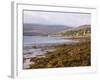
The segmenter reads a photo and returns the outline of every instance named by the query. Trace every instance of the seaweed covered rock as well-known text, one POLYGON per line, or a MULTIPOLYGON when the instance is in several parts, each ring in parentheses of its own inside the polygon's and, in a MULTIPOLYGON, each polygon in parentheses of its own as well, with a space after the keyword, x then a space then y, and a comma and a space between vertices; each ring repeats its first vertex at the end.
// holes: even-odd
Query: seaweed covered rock
POLYGON ((90 55, 91 57, 90 50, 91 52, 90 47, 90 42, 84 42, 82 43, 78 43, 74 45, 61 45, 53 47, 55 48, 55 51, 51 52, 47 52, 44 56, 46 57, 41 57, 39 58, 35 57, 30 60, 34 62, 34 64, 32 64, 31 63, 30 68, 50 68, 65 67, 74 67, 78 66, 76 67, 81 66, 90 66, 91 64, 91 59, 90 55))

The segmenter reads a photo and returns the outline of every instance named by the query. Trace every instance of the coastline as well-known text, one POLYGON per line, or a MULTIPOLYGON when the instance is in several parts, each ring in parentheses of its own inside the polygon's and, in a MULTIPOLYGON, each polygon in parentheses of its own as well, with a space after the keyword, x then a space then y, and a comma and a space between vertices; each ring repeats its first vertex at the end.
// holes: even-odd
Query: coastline
POLYGON ((55 46, 54 50, 55 48, 55 51, 53 52, 49 52, 49 50, 46 54, 42 55, 44 56, 43 58, 41 54, 41 57, 34 57, 29 60, 32 62, 34 62, 34 64, 31 64, 29 69, 33 69, 38 68, 36 69, 41 68, 50 68, 65 67, 73 67, 78 66, 76 67, 81 66, 90 66, 91 64, 90 57, 91 59, 90 54, 91 56, 90 50, 91 52, 90 47, 90 41, 85 42, 79 43, 72 45, 74 44, 70 45, 65 45, 55 46))

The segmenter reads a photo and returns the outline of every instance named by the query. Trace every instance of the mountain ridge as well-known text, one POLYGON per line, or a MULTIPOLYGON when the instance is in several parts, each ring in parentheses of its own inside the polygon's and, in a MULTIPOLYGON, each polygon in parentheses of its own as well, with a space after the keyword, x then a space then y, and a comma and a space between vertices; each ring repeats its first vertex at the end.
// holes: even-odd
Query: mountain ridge
POLYGON ((43 35, 49 35, 53 33, 54 33, 65 30, 66 28, 66 30, 71 29, 73 28, 68 26, 62 25, 48 25, 34 24, 23 24, 23 30, 24 28, 23 33, 23 35, 28 35, 29 36, 36 35, 40 35, 38 34, 43 35))

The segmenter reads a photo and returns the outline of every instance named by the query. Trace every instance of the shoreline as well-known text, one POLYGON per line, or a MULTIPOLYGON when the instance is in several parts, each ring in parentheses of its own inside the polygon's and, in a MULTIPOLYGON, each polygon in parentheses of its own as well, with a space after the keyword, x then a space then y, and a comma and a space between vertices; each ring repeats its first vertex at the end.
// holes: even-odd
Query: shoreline
POLYGON ((44 55, 42 55, 46 57, 35 57, 30 59, 31 62, 34 62, 34 64, 31 64, 29 69, 32 69, 37 68, 35 69, 42 68, 52 68, 56 67, 54 68, 61 67, 67 67, 82 66, 89 66, 91 65, 90 56, 90 42, 83 42, 78 44, 72 45, 64 45, 56 46, 55 49, 57 49, 53 52, 48 52, 44 55), (64 60, 66 64, 63 64, 64 60), (57 64, 60 62, 61 62, 61 64, 57 64), (80 59, 84 58, 83 59, 83 60, 80 59), (87 55, 89 56, 86 56, 87 55), (74 62, 75 61, 77 62, 74 62))
MULTIPOLYGON (((47 58, 48 55, 52 54, 54 56, 53 54, 57 53, 58 54, 58 52, 61 52, 62 53, 64 50, 68 50, 73 48, 74 49, 75 48, 75 46, 79 48, 80 51, 80 49, 83 45, 82 44, 85 44, 85 45, 89 44, 90 47, 90 38, 84 38, 84 39, 83 38, 74 38, 74 39, 73 38, 68 38, 73 40, 79 40, 81 42, 75 43, 75 44, 72 43, 72 44, 60 44, 60 45, 52 45, 52 46, 47 46, 42 48, 44 48, 43 51, 45 51, 45 54, 38 55, 34 57, 26 58, 23 57, 24 58, 24 64, 27 59, 29 60, 30 59, 30 61, 29 64, 27 64, 29 67, 28 68, 24 68, 24 69, 31 69, 32 68, 33 69, 33 68, 37 68, 38 69, 38 68, 49 68, 49 66, 44 66, 44 65, 42 65, 43 64, 43 61, 42 64, 40 63, 38 65, 37 60, 41 62, 41 60, 44 60, 44 62, 47 60, 45 58, 47 58), (52 52, 52 51, 50 52, 50 51, 48 51, 49 49, 51 50, 52 49, 56 50, 52 52), (42 65, 42 67, 39 67, 40 64, 42 65), (30 63, 34 63, 34 64, 30 64, 30 63), (79 45, 80 47, 78 47, 79 45), (33 65, 36 65, 36 66, 33 65), (88 43, 86 44, 86 43, 88 43), (34 61, 34 60, 36 60, 34 61), (36 66, 38 66, 36 67, 36 66), (46 50, 47 50, 47 51, 46 50), (63 50, 63 51, 62 51, 63 50), (33 66, 33 67, 32 66, 33 66), (43 66, 44 66, 44 67, 43 66)), ((36 48, 36 47, 32 47, 34 49, 35 48, 35 49, 38 49, 38 47, 36 48)), ((72 55, 72 52, 69 52, 72 55)), ((66 39, 68 39, 67 37, 66 39)), ((51 67, 52 69, 53 67, 51 67)), ((73 51, 73 50, 70 50, 73 51)), ((47 64, 44 64, 47 65, 47 64)), ((77 50, 76 51, 77 52, 77 50)), ((51 59, 52 60, 52 58, 51 59)), ((65 66, 65 67, 67 67, 65 66)), ((65 37, 64 37, 65 38, 65 37)), ((77 48, 76 48, 77 49, 77 48)), ((75 51, 75 50, 74 50, 75 51)), ((56 58, 56 57, 55 57, 56 58)), ((48 61, 49 62, 49 61, 48 61)), ((61 66, 60 66, 61 67, 61 66)))

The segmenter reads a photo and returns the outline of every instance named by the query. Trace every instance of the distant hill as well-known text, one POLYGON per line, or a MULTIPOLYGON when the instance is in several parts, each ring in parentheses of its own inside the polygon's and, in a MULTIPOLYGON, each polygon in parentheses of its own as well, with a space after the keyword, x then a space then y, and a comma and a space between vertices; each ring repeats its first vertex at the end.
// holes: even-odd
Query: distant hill
POLYGON ((48 35, 44 33, 34 32, 24 32, 23 35, 26 36, 46 36, 48 35))
POLYGON ((91 25, 81 25, 81 26, 67 30, 62 31, 54 34, 57 36, 74 36, 72 37, 81 36, 90 36, 91 30, 91 25))
POLYGON ((49 35, 53 33, 55 33, 66 30, 72 29, 73 28, 68 26, 62 25, 49 25, 35 24, 23 24, 23 35, 27 36, 31 36, 44 35, 49 35))

